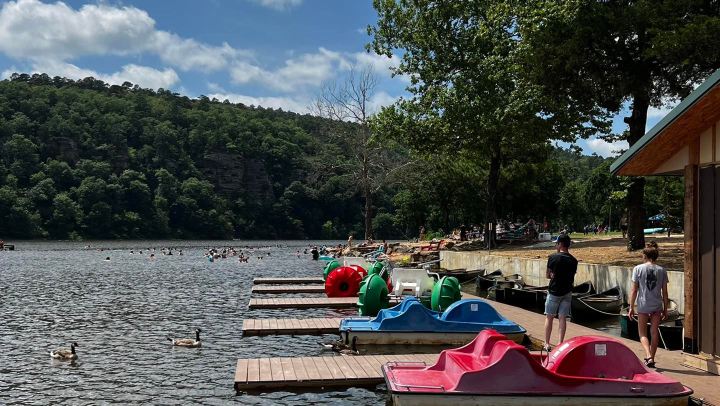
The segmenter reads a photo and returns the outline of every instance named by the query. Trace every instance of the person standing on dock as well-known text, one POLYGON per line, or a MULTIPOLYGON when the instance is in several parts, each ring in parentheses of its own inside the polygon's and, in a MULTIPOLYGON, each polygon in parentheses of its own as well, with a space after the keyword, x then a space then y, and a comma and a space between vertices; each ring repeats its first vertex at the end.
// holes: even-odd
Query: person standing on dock
POLYGON ((549 256, 547 266, 547 278, 550 279, 545 307, 545 343, 544 348, 549 351, 554 319, 558 317, 559 339, 559 343, 563 342, 565 337, 567 317, 570 316, 572 294, 572 290, 578 262, 569 252, 571 240, 567 234, 563 234, 558 237, 556 244, 556 253, 549 256))
POLYGON ((646 366, 655 367, 655 357, 659 341, 659 323, 666 318, 669 301, 667 288, 668 280, 667 274, 664 268, 656 264, 659 253, 657 242, 652 241, 642 250, 644 263, 635 267, 632 274, 632 290, 629 301, 628 317, 632 319, 637 313, 638 325, 638 332, 642 346, 646 354, 644 361, 646 366), (650 340, 648 340, 648 321, 650 325, 650 340), (634 307, 637 302, 637 308, 634 307))

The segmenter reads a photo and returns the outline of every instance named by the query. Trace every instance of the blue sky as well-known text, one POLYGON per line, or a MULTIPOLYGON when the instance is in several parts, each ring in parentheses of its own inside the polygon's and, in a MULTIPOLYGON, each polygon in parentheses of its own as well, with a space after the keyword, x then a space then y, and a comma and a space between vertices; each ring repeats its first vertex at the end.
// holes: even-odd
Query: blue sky
MULTIPOLYGON (((258 105, 305 113, 323 84, 346 77, 351 66, 373 66, 380 80, 372 100, 373 109, 389 104, 404 94, 407 81, 402 77, 391 77, 388 69, 398 61, 365 52, 365 46, 369 39, 364 29, 377 19, 371 0, 216 0, 72 1, 13 0, 0 3, 0 77, 5 78, 14 72, 40 72, 77 79, 92 76, 110 83, 130 82, 156 89, 160 87, 193 97, 204 95, 251 105, 258 105)), ((611 145, 599 140, 583 140, 578 143, 587 152, 607 156, 624 145, 611 145)), ((661 118, 666 110, 652 110, 649 127, 661 118)), ((620 118, 615 126, 616 131, 622 131, 624 125, 620 118)))

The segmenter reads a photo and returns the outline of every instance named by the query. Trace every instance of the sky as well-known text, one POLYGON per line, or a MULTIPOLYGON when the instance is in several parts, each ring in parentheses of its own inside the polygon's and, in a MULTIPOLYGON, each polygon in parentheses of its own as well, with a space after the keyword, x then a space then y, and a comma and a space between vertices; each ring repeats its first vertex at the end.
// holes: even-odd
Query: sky
MULTIPOLYGON (((378 19, 370 0, 145 0, 64 1, 15 0, 0 2, 0 78, 7 78, 14 72, 39 73, 76 79, 92 76, 111 84, 121 84, 126 81, 151 89, 163 88, 194 98, 203 95, 220 100, 306 113, 324 84, 344 80, 352 67, 370 66, 377 72, 378 86, 371 100, 371 108, 376 110, 406 94, 407 77, 391 77, 390 68, 398 63, 397 56, 392 59, 366 52, 365 46, 370 40, 365 28, 378 19)), ((578 141, 584 153, 611 156, 628 144, 610 144, 598 139, 578 141)), ((669 109, 650 109, 648 129, 662 118, 669 109)), ((622 118, 618 117, 613 125, 616 132, 624 130, 622 118)))

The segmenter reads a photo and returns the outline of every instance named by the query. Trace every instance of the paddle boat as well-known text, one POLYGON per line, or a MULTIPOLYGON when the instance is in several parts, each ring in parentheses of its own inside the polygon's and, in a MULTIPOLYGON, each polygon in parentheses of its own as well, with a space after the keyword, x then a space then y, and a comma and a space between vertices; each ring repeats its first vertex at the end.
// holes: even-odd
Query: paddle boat
POLYGON ((633 352, 619 341, 608 337, 590 336, 576 337, 566 341, 547 356, 530 353, 527 349, 495 331, 485 329, 469 344, 461 348, 443 351, 433 366, 415 363, 390 362, 381 368, 394 405, 434 405, 447 402, 456 405, 583 405, 664 405, 687 405, 692 390, 673 379, 645 367, 633 352))
POLYGON ((516 342, 522 342, 526 330, 502 316, 486 301, 479 299, 469 299, 457 301, 448 306, 444 312, 433 311, 422 305, 418 298, 410 296, 392 308, 380 310, 376 318, 346 318, 341 321, 340 332, 346 343, 355 345, 418 344, 437 345, 442 344, 461 345, 472 341, 479 331, 490 328, 501 331, 516 342))

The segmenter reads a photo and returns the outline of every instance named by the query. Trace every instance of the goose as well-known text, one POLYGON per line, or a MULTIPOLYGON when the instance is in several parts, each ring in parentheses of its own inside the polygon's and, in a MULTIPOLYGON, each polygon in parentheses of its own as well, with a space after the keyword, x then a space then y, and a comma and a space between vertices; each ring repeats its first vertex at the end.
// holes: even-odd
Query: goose
POLYGON ((70 344, 70 349, 59 349, 50 352, 50 356, 54 359, 69 361, 76 360, 78 357, 75 351, 75 347, 80 346, 74 342, 70 344))
POLYGON ((201 342, 200 335, 201 329, 197 328, 195 331, 196 335, 195 339, 187 338, 173 338, 168 335, 167 339, 175 346, 187 347, 192 348, 201 347, 201 342))

